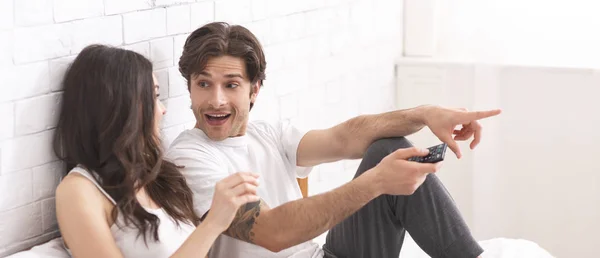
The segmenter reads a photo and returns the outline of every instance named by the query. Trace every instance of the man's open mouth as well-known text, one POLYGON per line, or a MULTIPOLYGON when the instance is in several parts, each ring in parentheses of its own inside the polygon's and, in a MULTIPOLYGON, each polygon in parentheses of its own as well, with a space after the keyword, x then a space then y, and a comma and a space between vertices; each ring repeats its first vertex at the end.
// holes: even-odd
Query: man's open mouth
POLYGON ((225 120, 230 117, 231 114, 214 114, 208 115, 210 114, 205 114, 205 118, 206 117, 208 121, 221 121, 225 120))

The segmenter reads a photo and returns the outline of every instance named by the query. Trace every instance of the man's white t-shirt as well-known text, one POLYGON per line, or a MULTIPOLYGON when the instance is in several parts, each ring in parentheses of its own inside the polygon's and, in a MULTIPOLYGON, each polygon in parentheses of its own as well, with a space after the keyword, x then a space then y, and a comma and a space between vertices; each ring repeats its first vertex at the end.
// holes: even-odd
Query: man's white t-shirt
MULTIPOLYGON (((301 192, 296 177, 307 177, 312 168, 297 166, 296 155, 299 143, 305 133, 286 122, 282 122, 272 125, 262 121, 254 121, 248 123, 246 134, 242 136, 229 138, 222 141, 211 141, 202 130, 196 128, 184 131, 174 140, 165 156, 179 166, 185 166, 181 170, 194 194, 194 204, 195 210, 200 217, 209 210, 214 192, 214 187, 217 182, 232 174, 239 172, 252 172, 260 174, 260 182, 257 193, 271 209, 287 202, 302 198, 301 192)), ((240 258, 244 257, 277 258, 289 257, 298 258, 312 258, 323 257, 323 252, 318 244, 311 241, 274 253, 264 248, 238 240, 222 234, 216 241, 208 256, 217 257, 240 258)))

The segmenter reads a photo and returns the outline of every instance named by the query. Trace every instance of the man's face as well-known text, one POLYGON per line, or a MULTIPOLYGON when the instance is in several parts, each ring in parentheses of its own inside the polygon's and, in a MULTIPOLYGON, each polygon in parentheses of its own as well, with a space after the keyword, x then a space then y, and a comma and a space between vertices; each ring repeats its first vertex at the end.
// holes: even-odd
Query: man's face
POLYGON ((245 134, 249 114, 250 102, 254 103, 259 90, 258 84, 252 85, 246 72, 244 61, 240 58, 229 56, 222 56, 209 59, 204 70, 197 74, 192 75, 190 89, 192 104, 192 108, 197 121, 196 127, 200 129, 211 139, 217 141, 223 140, 229 137, 241 136, 245 134))

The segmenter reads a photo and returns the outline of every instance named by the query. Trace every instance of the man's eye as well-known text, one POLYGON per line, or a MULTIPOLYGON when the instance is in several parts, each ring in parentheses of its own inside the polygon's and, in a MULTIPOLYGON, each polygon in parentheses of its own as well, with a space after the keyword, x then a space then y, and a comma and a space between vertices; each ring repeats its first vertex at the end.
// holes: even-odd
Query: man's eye
POLYGON ((208 83, 206 82, 200 82, 198 85, 201 87, 208 87, 208 83))
POLYGON ((231 83, 226 86, 229 88, 235 88, 239 86, 238 84, 231 83))

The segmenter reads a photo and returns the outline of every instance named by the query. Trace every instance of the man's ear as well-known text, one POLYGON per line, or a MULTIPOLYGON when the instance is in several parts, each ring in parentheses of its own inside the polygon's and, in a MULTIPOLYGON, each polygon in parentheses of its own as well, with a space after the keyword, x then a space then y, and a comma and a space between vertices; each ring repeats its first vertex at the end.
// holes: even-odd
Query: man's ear
POLYGON ((251 103, 254 103, 256 100, 258 94, 260 90, 260 82, 258 82, 252 85, 250 99, 251 103))

